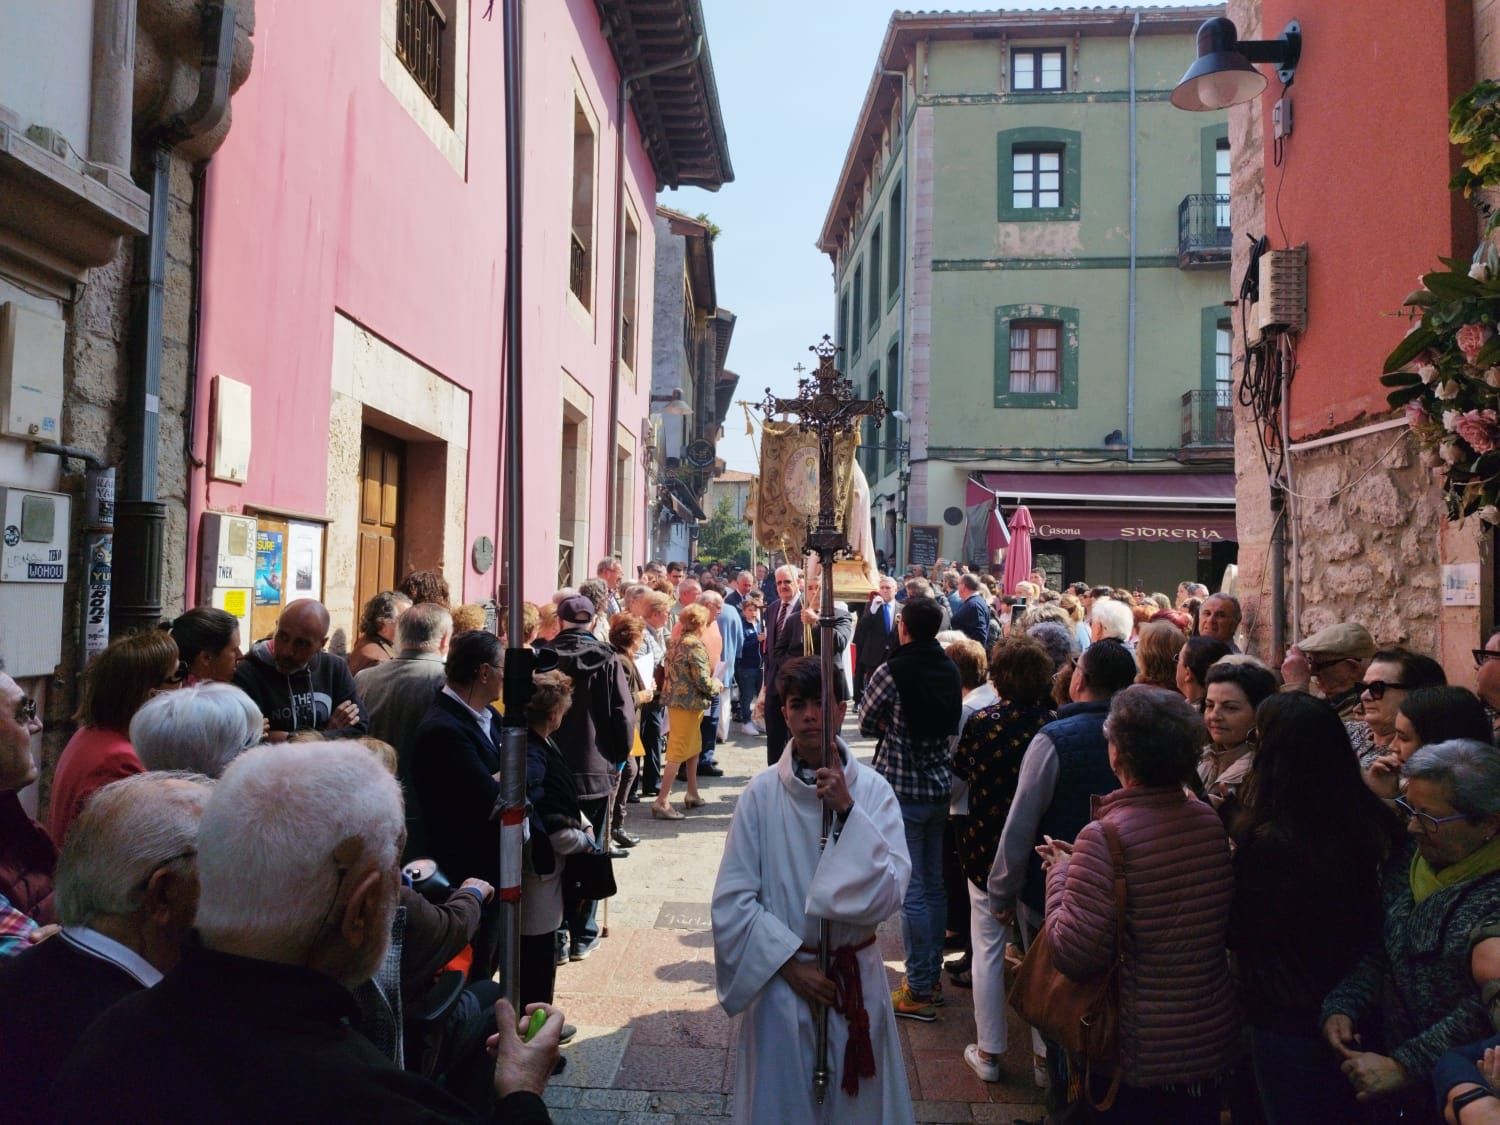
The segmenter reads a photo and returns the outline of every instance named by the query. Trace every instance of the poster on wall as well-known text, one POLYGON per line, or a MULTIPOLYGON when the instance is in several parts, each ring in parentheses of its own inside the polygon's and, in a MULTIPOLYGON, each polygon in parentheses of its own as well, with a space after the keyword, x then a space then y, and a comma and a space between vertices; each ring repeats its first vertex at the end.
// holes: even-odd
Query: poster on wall
POLYGON ((283 600, 284 567, 284 535, 278 531, 260 530, 257 534, 255 580, 255 605, 260 606, 279 606, 283 600))
POLYGON ((1442 565, 1442 605, 1447 606, 1480 606, 1481 567, 1479 563, 1460 563, 1442 565))
POLYGON ((304 598, 322 601, 322 558, 324 529, 322 525, 289 520, 287 535, 287 579, 285 597, 288 602, 304 598))

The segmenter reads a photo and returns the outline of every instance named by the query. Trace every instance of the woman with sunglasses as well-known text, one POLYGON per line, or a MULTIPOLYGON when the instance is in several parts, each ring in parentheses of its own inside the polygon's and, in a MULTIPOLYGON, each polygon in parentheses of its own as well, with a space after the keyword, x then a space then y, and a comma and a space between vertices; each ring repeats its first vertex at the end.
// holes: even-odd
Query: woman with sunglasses
POLYGON ((1402 791, 1400 772, 1407 760, 1424 745, 1458 739, 1491 742, 1493 738, 1492 723, 1482 702, 1466 688, 1449 685, 1417 689, 1407 694, 1396 714, 1389 752, 1376 759, 1364 773, 1365 781, 1376 794, 1387 800, 1394 800, 1402 791))
POLYGON ((1416 1121, 1433 1120, 1429 1075, 1444 1052, 1490 1035, 1492 1029, 1470 979, 1469 935, 1475 927, 1500 916, 1500 755, 1489 743, 1453 740, 1422 746, 1403 766, 1407 792, 1394 803, 1408 821, 1409 842, 1386 864, 1382 878, 1382 923, 1380 940, 1326 997, 1320 1014, 1325 1038, 1341 1060, 1340 1069, 1362 1101, 1380 1100, 1394 1113, 1404 1110, 1416 1121), (1378 1019, 1380 1038, 1361 1038, 1360 1024, 1378 1019))
POLYGON ((1362 768, 1369 769, 1376 759, 1389 751, 1399 708, 1409 692, 1420 688, 1445 685, 1447 681, 1442 667, 1430 657, 1401 647, 1376 651, 1364 674, 1359 696, 1360 708, 1357 720, 1348 723, 1350 737, 1362 768))
POLYGON ((1330 703, 1300 691, 1272 694, 1254 712, 1258 741, 1244 812, 1235 825, 1234 888, 1229 944, 1236 955, 1241 1009, 1248 1027, 1251 1067, 1267 1125, 1299 1125, 1303 1122, 1337 1123, 1356 1119, 1357 1103, 1318 1033, 1320 1001, 1376 942, 1381 924, 1380 871, 1386 859, 1403 845, 1399 820, 1362 783, 1342 720, 1330 703))
POLYGON ((76 717, 80 725, 61 753, 52 782, 48 827, 60 851, 70 825, 95 791, 112 782, 145 770, 128 737, 130 723, 137 711, 158 692, 180 688, 184 675, 176 643, 166 631, 155 629, 115 639, 90 664, 85 671, 81 702, 76 717))

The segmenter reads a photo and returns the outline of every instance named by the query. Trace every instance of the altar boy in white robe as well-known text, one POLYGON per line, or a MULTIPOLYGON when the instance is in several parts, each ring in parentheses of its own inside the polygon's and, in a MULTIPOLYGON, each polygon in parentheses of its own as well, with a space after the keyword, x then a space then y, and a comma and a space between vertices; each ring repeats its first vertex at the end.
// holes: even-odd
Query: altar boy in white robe
MULTIPOLYGON (((791 737, 776 768, 753 777, 735 809, 714 891, 712 917, 718 999, 730 1015, 745 1014, 740 1033, 734 1101, 734 1121, 786 1125, 823 1122, 900 1124, 915 1120, 883 962, 875 942, 877 925, 900 910, 911 872, 899 805, 886 779, 857 762, 841 738, 837 741, 842 763, 822 763, 821 669, 817 657, 791 659, 780 671, 778 690, 791 737), (818 1005, 829 1004, 829 1092, 820 1108, 813 1095, 818 1005), (817 946, 822 918, 830 919, 832 960, 828 977, 817 968, 817 946), (835 812, 833 836, 820 855, 822 804, 835 812)), ((841 725, 847 701, 838 700, 832 720, 835 730, 841 725)))

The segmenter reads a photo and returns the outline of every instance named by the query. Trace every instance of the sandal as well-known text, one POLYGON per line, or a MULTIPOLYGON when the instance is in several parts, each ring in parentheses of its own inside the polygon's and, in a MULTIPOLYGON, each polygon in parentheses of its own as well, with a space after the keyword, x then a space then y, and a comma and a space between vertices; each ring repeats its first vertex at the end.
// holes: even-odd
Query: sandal
POLYGON ((681 820, 686 819, 683 813, 677 811, 669 806, 664 806, 658 805, 653 802, 651 809, 651 814, 654 819, 667 820, 681 820))

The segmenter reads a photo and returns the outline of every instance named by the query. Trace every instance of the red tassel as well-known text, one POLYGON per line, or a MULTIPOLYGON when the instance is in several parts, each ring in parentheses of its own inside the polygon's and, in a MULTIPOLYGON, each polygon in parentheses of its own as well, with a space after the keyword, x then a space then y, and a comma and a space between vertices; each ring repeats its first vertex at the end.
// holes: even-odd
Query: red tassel
POLYGON ((863 1000, 862 985, 856 953, 849 945, 833 952, 830 967, 830 976, 835 985, 837 998, 835 1008, 846 1019, 848 1031, 841 1087, 850 1097, 857 1096, 860 1078, 875 1077, 876 1069, 868 1014, 863 1000))

